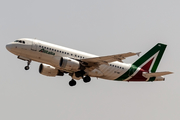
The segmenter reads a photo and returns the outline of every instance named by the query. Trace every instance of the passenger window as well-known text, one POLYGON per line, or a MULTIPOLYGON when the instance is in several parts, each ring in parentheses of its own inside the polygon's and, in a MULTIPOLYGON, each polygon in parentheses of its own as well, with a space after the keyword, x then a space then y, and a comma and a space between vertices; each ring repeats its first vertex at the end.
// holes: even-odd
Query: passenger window
POLYGON ((70 55, 73 56, 73 54, 70 55))
POLYGON ((59 50, 56 51, 59 52, 59 50))
POLYGON ((43 48, 46 49, 46 47, 43 48))
POLYGON ((49 49, 48 46, 47 49, 49 49))
POLYGON ((51 50, 54 51, 54 49, 51 50))
POLYGON ((60 52, 61 54, 61 51, 60 52))
POLYGON ((41 47, 41 45, 38 46, 41 47))
POLYGON ((64 53, 63 50, 62 53, 64 53))
POLYGON ((23 41, 23 44, 25 44, 25 41, 23 41))
POLYGON ((66 55, 66 52, 65 53, 66 55))
POLYGON ((53 50, 56 51, 56 50, 57 49, 53 50))
POLYGON ((51 48, 48 49, 51 50, 51 48))
POLYGON ((66 54, 69 55, 69 53, 66 54))

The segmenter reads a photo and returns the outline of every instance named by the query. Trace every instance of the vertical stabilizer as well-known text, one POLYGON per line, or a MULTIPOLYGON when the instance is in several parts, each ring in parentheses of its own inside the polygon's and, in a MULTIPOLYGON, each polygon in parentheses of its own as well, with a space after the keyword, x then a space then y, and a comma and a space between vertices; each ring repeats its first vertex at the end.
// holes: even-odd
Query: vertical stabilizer
POLYGON ((159 64, 165 50, 167 45, 160 43, 159 43, 156 45, 141 57, 136 61, 133 63, 134 66, 142 68, 145 70, 146 70, 152 73, 156 72, 156 70, 159 64))

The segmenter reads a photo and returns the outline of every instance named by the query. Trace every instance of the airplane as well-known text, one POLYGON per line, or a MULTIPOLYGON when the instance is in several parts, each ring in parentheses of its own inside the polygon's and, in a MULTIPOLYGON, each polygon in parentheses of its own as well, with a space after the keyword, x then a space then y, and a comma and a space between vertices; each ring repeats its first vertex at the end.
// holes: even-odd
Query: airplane
POLYGON ((25 70, 29 70, 31 61, 35 61, 41 63, 39 67, 39 73, 43 75, 53 77, 58 76, 62 76, 67 73, 72 78, 69 82, 69 86, 76 86, 76 80, 84 79, 82 80, 86 83, 91 82, 91 77, 101 78, 103 79, 119 81, 125 81, 129 82, 134 81, 134 82, 141 81, 139 82, 145 81, 149 82, 158 81, 163 81, 166 79, 162 76, 165 75, 171 74, 173 73, 168 71, 162 72, 156 72, 158 66, 165 50, 167 45, 160 43, 157 44, 151 49, 141 57, 133 63, 131 64, 122 63, 125 58, 137 55, 139 56, 140 52, 137 53, 131 52, 120 54, 105 56, 99 56, 72 49, 65 47, 46 42, 40 40, 28 38, 22 38, 14 41, 6 45, 6 49, 13 54, 17 55, 17 58, 22 60, 27 61, 27 66, 25 66, 25 70))

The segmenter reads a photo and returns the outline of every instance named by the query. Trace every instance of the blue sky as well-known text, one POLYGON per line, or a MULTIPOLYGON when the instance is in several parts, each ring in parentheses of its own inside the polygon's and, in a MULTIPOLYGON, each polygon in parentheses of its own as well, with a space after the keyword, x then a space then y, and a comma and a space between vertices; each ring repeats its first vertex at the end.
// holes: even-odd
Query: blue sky
MULTIPOLYGON (((57 120, 61 119, 66 120, 108 120, 110 119, 117 120, 121 119, 126 120, 153 120, 180 120, 180 92, 180 81, 178 76, 179 68, 178 66, 180 58, 178 54, 179 48, 178 44, 180 37, 180 18, 179 14, 180 10, 180 1, 176 0, 153 0, 149 1, 139 0, 134 1, 132 0, 121 1, 117 0, 92 0, 86 1, 78 0, 58 1, 54 0, 50 1, 34 0, 16 0, 0 1, 0 13, 1 17, 0 21, 1 59, 0 86, 0 119, 5 120, 29 120, 36 119, 51 120, 49 119, 57 120), (19 38, 35 38, 63 46, 102 56, 107 55, 118 54, 126 52, 142 52, 141 56, 156 44, 160 42, 168 45, 162 60, 157 71, 171 71, 175 73, 167 76, 165 82, 141 83, 132 83, 112 81, 94 78, 90 83, 86 84, 81 81, 77 81, 77 86, 69 88, 68 83, 71 78, 67 75, 63 77, 47 77, 38 73, 38 68, 41 63, 32 62, 29 71, 24 71, 25 62, 20 60, 14 55, 8 52, 5 47, 6 44, 19 38)), ((135 56, 124 60, 125 63, 132 63, 139 57, 135 56)))

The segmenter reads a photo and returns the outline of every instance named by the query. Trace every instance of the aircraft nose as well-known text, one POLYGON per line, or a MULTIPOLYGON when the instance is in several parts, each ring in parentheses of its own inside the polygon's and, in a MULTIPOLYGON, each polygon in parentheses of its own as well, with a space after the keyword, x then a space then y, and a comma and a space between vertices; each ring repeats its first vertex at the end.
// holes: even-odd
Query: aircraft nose
POLYGON ((6 49, 9 51, 11 51, 12 48, 12 44, 8 43, 6 46, 6 49))

